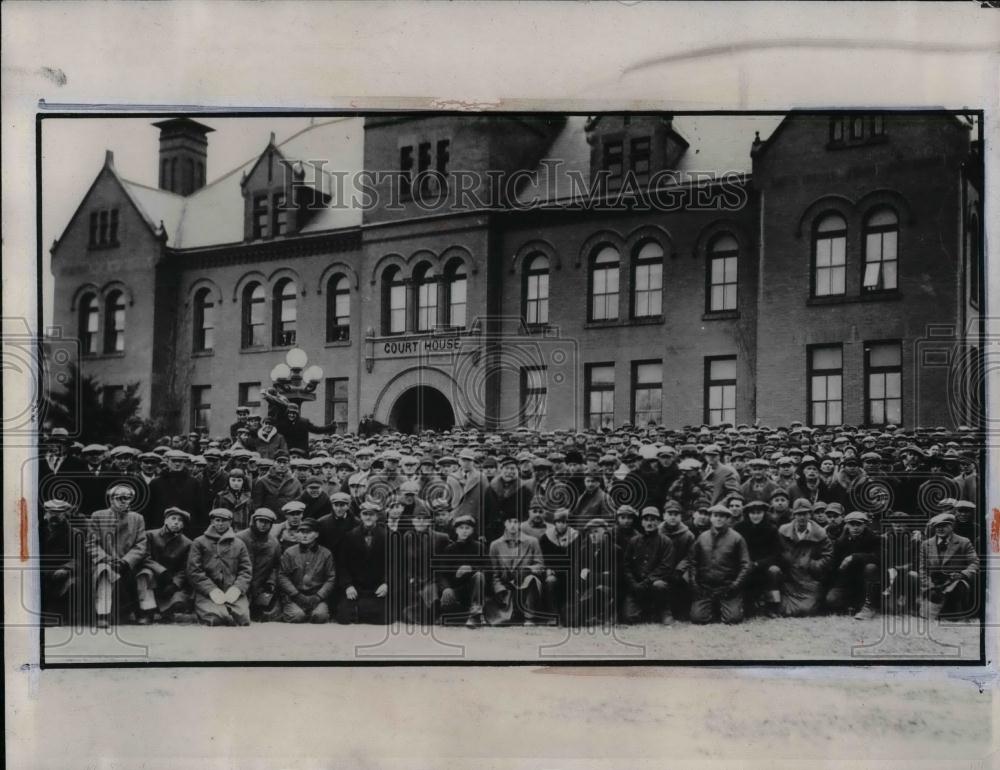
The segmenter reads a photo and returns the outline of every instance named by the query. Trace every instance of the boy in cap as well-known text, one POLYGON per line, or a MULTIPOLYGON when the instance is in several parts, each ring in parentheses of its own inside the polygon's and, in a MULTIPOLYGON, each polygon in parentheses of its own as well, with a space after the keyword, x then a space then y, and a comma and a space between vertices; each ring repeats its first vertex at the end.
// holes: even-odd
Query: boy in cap
POLYGON ((305 504, 299 501, 291 501, 282 506, 281 513, 285 519, 273 528, 273 534, 283 551, 299 543, 298 529, 303 519, 305 504))
POLYGON ((881 601, 884 612, 898 612, 910 614, 916 611, 919 586, 918 564, 921 535, 919 529, 914 529, 907 513, 900 511, 893 511, 888 514, 889 529, 881 536, 881 558, 883 591, 881 601))
POLYGON ((929 521, 928 526, 933 534, 921 544, 919 554, 919 573, 921 600, 920 607, 922 616, 933 619, 943 616, 959 616, 977 608, 973 602, 979 566, 979 560, 970 539, 954 534, 956 517, 950 513, 939 513, 929 521))
POLYGON ((768 518, 776 527, 780 526, 791 521, 792 515, 791 513, 789 493, 784 489, 780 487, 773 491, 770 501, 770 506, 768 512, 768 518))
POLYGON ((545 507, 542 501, 538 498, 532 498, 528 508, 528 515, 527 519, 521 522, 520 526, 523 533, 539 539, 544 535, 547 529, 547 525, 545 519, 545 507))
POLYGON ((313 519, 305 518, 299 526, 299 543, 286 550, 280 558, 277 583, 282 599, 282 621, 290 623, 326 623, 330 620, 329 602, 333 596, 335 583, 335 567, 332 553, 318 543, 319 529, 317 522, 313 519))
POLYGON ((633 536, 626 547, 624 554, 624 577, 625 593, 623 611, 623 622, 630 623, 649 621, 670 624, 673 620, 669 605, 669 577, 676 563, 671 539, 660 532, 661 517, 658 509, 648 505, 641 512, 641 532, 633 536))
POLYGON ((342 624, 363 623, 385 624, 387 620, 387 597, 389 590, 387 579, 387 544, 385 530, 376 523, 380 506, 376 503, 367 501, 361 505, 361 524, 349 533, 343 543, 340 569, 340 583, 344 588, 344 596, 337 608, 337 622, 342 624))
POLYGON ((544 565, 538 540, 521 532, 519 518, 509 513, 504 521, 504 534, 490 544, 490 549, 492 597, 485 615, 491 624, 512 622, 522 615, 524 626, 534 626, 536 610, 541 594, 541 577, 544 573, 544 565))
POLYGON ((750 572, 751 562, 747 544, 743 537, 729 527, 731 515, 730 509, 722 505, 715 505, 710 508, 711 529, 698 537, 692 547, 688 560, 688 580, 694 595, 690 612, 691 622, 700 624, 713 622, 716 612, 724 624, 740 623, 744 618, 743 587, 750 572))
POLYGON ((615 543, 622 549, 623 553, 631 540, 639 531, 637 527, 638 512, 632 505, 624 504, 617 509, 615 518, 616 522, 614 531, 615 543))
POLYGON ((475 522, 472 516, 466 514, 453 519, 455 539, 446 546, 440 562, 443 585, 441 595, 442 621, 446 623, 452 618, 465 622, 466 627, 475 628, 482 624, 486 579, 484 571, 489 562, 485 561, 482 540, 474 537, 475 522))
POLYGON ((195 592, 195 612, 202 625, 248 626, 251 621, 247 594, 252 578, 252 564, 245 542, 236 536, 231 527, 232 513, 228 509, 218 508, 209 512, 209 526, 205 533, 195 539, 190 548, 187 569, 188 580, 195 592))
POLYGON ((569 623, 568 611, 572 599, 569 579, 572 568, 576 561, 576 551, 580 543, 578 531, 569 525, 569 512, 565 507, 553 511, 553 519, 539 539, 539 543, 546 569, 543 590, 543 601, 546 612, 554 617, 558 617, 565 626, 569 623))
POLYGON ((192 541, 182 533, 191 516, 185 510, 172 507, 164 511, 164 524, 160 529, 146 531, 147 553, 136 574, 139 609, 137 622, 142 625, 149 624, 158 612, 163 620, 168 620, 177 613, 186 614, 190 612, 192 598, 186 578, 186 567, 192 541))
POLYGON ((586 538, 582 540, 574 555, 573 581, 575 585, 575 614, 567 619, 569 624, 579 624, 587 626, 597 624, 607 627, 615 623, 616 594, 621 583, 623 558, 622 553, 609 534, 609 522, 602 518, 596 517, 586 523, 586 538))
POLYGON ((235 467, 227 472, 227 488, 217 494, 213 502, 213 508, 225 508, 233 512, 234 519, 233 526, 237 531, 248 526, 252 507, 252 497, 248 488, 246 472, 240 468, 235 467))
MULTIPOLYGON (((404 618, 407 622, 428 625, 434 622, 438 609, 439 594, 443 577, 440 573, 436 574, 434 568, 450 542, 448 536, 431 530, 431 513, 427 505, 412 508, 412 529, 404 534, 404 560, 403 567, 406 597, 404 608, 404 618)), ((406 482, 415 486, 417 482, 406 482)))
POLYGON ((250 517, 249 526, 237 532, 236 536, 242 540, 246 546, 250 557, 252 568, 252 577, 247 596, 250 607, 251 620, 256 621, 278 620, 282 609, 276 593, 277 571, 282 552, 281 546, 272 534, 272 530, 277 518, 274 512, 265 508, 259 508, 250 517))
POLYGON ((854 619, 869 620, 875 617, 875 608, 878 602, 880 573, 879 562, 881 543, 877 535, 869 529, 867 515, 858 511, 852 511, 844 517, 845 530, 833 545, 833 585, 826 595, 826 606, 835 613, 858 608, 854 619))
POLYGON ((95 511, 87 522, 86 541, 97 628, 108 628, 114 616, 121 617, 134 604, 135 592, 134 574, 136 569, 146 556, 147 544, 143 517, 130 509, 135 495, 130 485, 118 484, 108 490, 109 508, 95 511))
POLYGON ((769 520, 767 513, 769 506, 765 501, 753 500, 747 504, 744 510, 745 519, 734 528, 746 541, 751 562, 751 568, 744 586, 745 608, 751 612, 762 604, 766 617, 777 617, 780 613, 780 588, 781 573, 780 568, 776 566, 781 554, 781 543, 776 526, 769 520))
POLYGON ((659 530, 671 540, 675 564, 668 577, 668 591, 671 613, 675 619, 684 619, 688 617, 692 596, 685 578, 687 566, 686 560, 696 536, 682 520, 682 511, 679 503, 673 500, 667 500, 664 505, 663 520, 659 530))

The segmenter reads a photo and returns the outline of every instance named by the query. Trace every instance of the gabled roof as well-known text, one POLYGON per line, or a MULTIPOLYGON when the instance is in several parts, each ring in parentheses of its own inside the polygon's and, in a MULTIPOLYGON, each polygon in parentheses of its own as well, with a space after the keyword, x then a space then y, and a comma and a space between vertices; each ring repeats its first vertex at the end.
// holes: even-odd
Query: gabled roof
MULTIPOLYGON (((250 173, 263 153, 253 157, 197 191, 186 197, 125 180, 123 186, 154 229, 163 221, 169 247, 176 249, 200 248, 242 242, 244 238, 244 202, 240 185, 244 175, 250 173)), ((303 172, 303 184, 320 188, 328 196, 334 191, 334 172, 345 172, 349 175, 361 171, 363 162, 363 121, 359 118, 336 118, 310 126, 274 146, 293 168, 303 172)), ((308 233, 357 226, 361 223, 361 208, 341 205, 332 200, 330 206, 317 212, 300 232, 308 233)))
MULTIPOLYGON (((755 133, 759 131, 762 137, 768 136, 782 122, 782 116, 731 115, 723 116, 693 115, 674 115, 672 122, 673 130, 688 143, 688 147, 680 158, 677 168, 680 183, 692 179, 693 172, 705 172, 750 174, 752 167, 750 151, 755 133)), ((519 204, 523 206, 569 200, 570 193, 579 192, 579 182, 571 183, 571 174, 588 186, 590 182, 590 147, 586 139, 586 127, 589 119, 585 116, 570 116, 562 130, 542 157, 547 160, 560 162, 548 181, 545 165, 539 165, 535 179, 519 191, 517 198, 519 204)))

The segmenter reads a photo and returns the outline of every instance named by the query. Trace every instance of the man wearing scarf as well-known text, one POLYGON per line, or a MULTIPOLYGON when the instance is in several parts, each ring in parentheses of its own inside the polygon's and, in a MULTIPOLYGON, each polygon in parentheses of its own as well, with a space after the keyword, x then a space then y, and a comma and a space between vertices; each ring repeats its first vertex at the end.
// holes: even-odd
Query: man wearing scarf
POLYGON ((245 542, 236 536, 231 527, 232 513, 226 509, 218 508, 209 512, 209 527, 204 534, 196 538, 190 549, 187 570, 188 579, 195 591, 195 612, 200 622, 210 626, 248 626, 251 621, 247 594, 252 578, 252 564, 245 542))

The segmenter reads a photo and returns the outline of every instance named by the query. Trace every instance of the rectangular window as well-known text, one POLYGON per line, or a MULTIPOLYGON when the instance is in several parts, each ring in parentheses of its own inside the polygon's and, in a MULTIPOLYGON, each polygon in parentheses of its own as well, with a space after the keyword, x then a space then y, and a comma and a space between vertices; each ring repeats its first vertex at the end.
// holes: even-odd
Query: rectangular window
POLYGON ((210 407, 211 386, 192 386, 191 391, 191 430, 200 430, 204 432, 209 432, 210 428, 211 405, 210 407))
POLYGON ((833 426, 842 424, 842 383, 843 377, 841 344, 829 346, 813 346, 808 349, 809 413, 810 426, 833 426))
POLYGON ((417 311, 417 331, 429 331, 435 327, 437 319, 437 296, 438 286, 436 282, 427 282, 418 284, 417 311))
POLYGON ((110 209, 109 233, 108 236, 110 245, 118 245, 118 209, 110 209))
POLYGON ((861 140, 864 136, 864 126, 865 120, 863 116, 853 116, 850 120, 850 131, 852 140, 861 140))
POLYGON ((735 310, 737 306, 737 285, 738 255, 736 251, 729 251, 725 252, 713 252, 710 263, 710 277, 709 312, 735 310))
POLYGON ((898 230, 893 228, 867 232, 865 247, 865 270, 863 280, 863 289, 869 291, 897 289, 897 246, 898 230))
POLYGON ((337 434, 343 434, 348 432, 348 378, 328 378, 326 382, 325 399, 325 418, 327 423, 335 423, 337 434))
POLYGON ((901 346, 899 342, 866 343, 865 350, 866 387, 867 393, 866 423, 871 426, 897 425, 901 424, 901 411, 902 404, 901 381, 902 373, 901 346))
POLYGON ((521 405, 520 426, 538 430, 543 426, 547 409, 547 382, 546 367, 526 367, 521 369, 521 405))
POLYGON ((884 117, 881 115, 876 115, 871 117, 871 136, 883 136, 885 133, 885 126, 884 117))
POLYGON ((614 364, 589 364, 586 368, 586 420, 589 430, 599 430, 605 428, 614 429, 614 395, 615 387, 614 364))
POLYGON ((830 142, 841 142, 845 139, 844 132, 845 121, 843 117, 833 117, 830 122, 830 142))
POLYGON ((603 150, 603 168, 609 172, 609 184, 613 186, 620 185, 623 172, 623 145, 621 141, 615 141, 613 142, 605 142, 603 150))
POLYGON ((616 264, 610 267, 597 267, 593 270, 592 321, 618 319, 619 266, 616 264))
POLYGON ((403 333, 406 328, 406 287, 403 283, 390 286, 389 295, 389 334, 395 334, 403 333))
POLYGON ((639 427, 645 427, 651 423, 659 425, 662 421, 662 361, 649 361, 647 362, 632 362, 632 425, 639 427))
POLYGON ((239 384, 239 389, 238 406, 259 407, 261 403, 261 382, 245 382, 239 384))
POLYGON ((249 309, 248 337, 246 346, 261 346, 265 344, 265 301, 261 298, 250 302, 249 309))
POLYGON ((641 184, 648 182, 650 171, 650 141, 649 137, 642 137, 640 138, 633 138, 630 143, 630 163, 631 169, 637 181, 641 184))
POLYGON ((262 239, 268 237, 268 224, 269 216, 267 195, 256 195, 253 200, 253 239, 262 239))
POLYGON ((635 317, 654 317, 662 314, 662 263, 657 263, 638 264, 635 269, 635 317))
POLYGON ((530 274, 527 276, 526 289, 526 322, 531 325, 548 323, 549 273, 530 274))
POLYGON ((461 278, 453 279, 449 285, 449 305, 448 312, 449 326, 456 328, 464 328, 466 324, 467 296, 467 278, 461 278))
POLYGON ((816 239, 816 261, 815 296, 827 296, 844 294, 846 290, 846 235, 821 236, 816 239))
POLYGON ((273 200, 274 220, 273 231, 275 236, 285 235, 287 231, 288 212, 285 208, 286 197, 284 193, 279 193, 274 195, 273 200))
POLYGON ((414 163, 413 150, 413 146, 405 146, 400 148, 400 173, 399 190, 400 198, 405 200, 410 198, 412 194, 412 187, 414 163))
POLYGON ((100 245, 106 245, 108 241, 109 213, 106 209, 99 212, 99 228, 98 241, 100 245))
POLYGON ((710 425, 718 425, 724 423, 736 424, 736 356, 705 357, 705 422, 710 425))

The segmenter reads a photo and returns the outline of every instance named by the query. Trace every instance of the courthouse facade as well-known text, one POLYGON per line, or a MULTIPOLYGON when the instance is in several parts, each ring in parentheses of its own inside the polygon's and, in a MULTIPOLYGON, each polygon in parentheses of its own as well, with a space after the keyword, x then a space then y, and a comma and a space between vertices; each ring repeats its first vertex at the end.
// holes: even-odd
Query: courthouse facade
POLYGON ((323 372, 304 416, 352 432, 365 414, 400 430, 468 425, 504 429, 526 426, 546 430, 656 423, 674 426, 714 423, 955 426, 973 419, 954 366, 973 345, 981 299, 981 159, 975 127, 959 115, 791 114, 766 120, 737 116, 386 115, 321 119, 217 180, 205 180, 212 129, 186 117, 160 120, 159 187, 151 188, 120 177, 111 153, 52 251, 55 324, 81 341, 83 371, 112 389, 139 381, 145 414, 164 418, 175 432, 201 426, 214 436, 225 433, 238 403, 258 407, 272 370, 296 346, 323 372))

